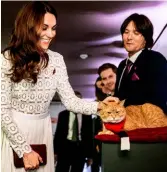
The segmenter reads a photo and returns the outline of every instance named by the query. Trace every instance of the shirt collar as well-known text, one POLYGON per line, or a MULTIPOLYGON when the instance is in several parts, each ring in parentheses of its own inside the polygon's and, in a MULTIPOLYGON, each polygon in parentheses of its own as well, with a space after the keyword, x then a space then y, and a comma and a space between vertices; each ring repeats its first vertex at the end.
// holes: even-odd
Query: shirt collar
POLYGON ((75 113, 70 111, 70 115, 74 115, 75 117, 75 113))
POLYGON ((128 57, 128 61, 129 60, 133 63, 135 63, 136 60, 141 53, 143 49, 137 52, 133 55, 130 57, 128 57))

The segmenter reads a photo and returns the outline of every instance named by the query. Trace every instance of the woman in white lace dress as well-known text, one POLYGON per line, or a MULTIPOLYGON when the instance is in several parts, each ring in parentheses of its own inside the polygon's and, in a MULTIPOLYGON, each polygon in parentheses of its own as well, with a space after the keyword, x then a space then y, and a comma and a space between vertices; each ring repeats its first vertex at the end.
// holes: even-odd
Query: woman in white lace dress
MULTIPOLYGON (((2 153, 1 170, 3 172, 25 172, 25 170, 36 172, 54 172, 53 144, 52 135, 51 122, 48 110, 51 101, 55 93, 57 91, 61 99, 61 100, 68 110, 84 114, 95 114, 101 106, 101 103, 85 101, 76 97, 69 83, 65 64, 62 56, 58 53, 52 51, 48 49, 50 43, 56 34, 56 23, 57 15, 55 11, 47 2, 31 2, 24 6, 18 14, 15 23, 9 46, 4 50, 1 56, 2 65, 1 70, 1 110, 2 114, 1 119, 2 128, 1 132, 2 136, 1 153, 2 153), (39 166, 39 162, 43 162, 41 158, 31 147, 30 144, 46 144, 47 148, 47 164, 43 166, 39 166), (25 168, 15 168, 13 161, 13 154, 12 150, 14 150, 20 158, 23 157, 24 164, 25 168)), ((103 101, 106 102, 110 101, 114 98, 108 98, 103 101)))

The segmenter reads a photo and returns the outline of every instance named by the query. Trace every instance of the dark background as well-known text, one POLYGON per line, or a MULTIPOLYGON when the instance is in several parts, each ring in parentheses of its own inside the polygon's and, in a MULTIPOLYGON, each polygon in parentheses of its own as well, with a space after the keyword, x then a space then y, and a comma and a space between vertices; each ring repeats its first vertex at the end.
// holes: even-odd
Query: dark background
MULTIPOLYGON (((94 83, 97 77, 97 68, 102 64, 106 62, 114 63, 117 66, 127 55, 121 44, 120 26, 127 16, 135 12, 147 15, 153 23, 155 30, 154 38, 156 38, 164 26, 167 22, 167 2, 159 1, 114 1, 51 1, 50 3, 56 8, 58 15, 58 21, 57 36, 50 49, 58 52, 62 54, 66 63, 70 82, 73 88, 81 92, 86 99, 94 99, 94 83), (88 58, 84 60, 78 56, 83 53, 89 54, 88 58)), ((14 22, 17 13, 24 3, 28 3, 25 1, 1 1, 1 47, 2 49, 7 45, 14 22)), ((164 35, 161 39, 161 44, 154 48, 157 49, 167 54, 167 46, 164 35)))

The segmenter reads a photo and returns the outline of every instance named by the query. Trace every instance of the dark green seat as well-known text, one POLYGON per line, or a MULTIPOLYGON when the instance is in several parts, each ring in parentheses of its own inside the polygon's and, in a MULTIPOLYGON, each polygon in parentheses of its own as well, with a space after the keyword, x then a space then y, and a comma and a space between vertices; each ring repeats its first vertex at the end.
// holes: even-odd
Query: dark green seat
POLYGON ((102 172, 167 172, 167 127, 160 127, 162 128, 146 129, 140 129, 127 132, 130 138, 130 151, 121 151, 120 148, 120 138, 116 135, 97 135, 96 138, 102 141, 102 172))

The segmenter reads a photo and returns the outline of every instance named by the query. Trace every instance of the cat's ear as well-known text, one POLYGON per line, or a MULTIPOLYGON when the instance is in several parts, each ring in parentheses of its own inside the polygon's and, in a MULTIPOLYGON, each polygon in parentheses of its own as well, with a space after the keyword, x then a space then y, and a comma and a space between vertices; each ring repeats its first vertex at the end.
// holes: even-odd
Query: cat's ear
POLYGON ((125 99, 121 101, 120 101, 119 105, 124 106, 125 101, 127 99, 125 99))

